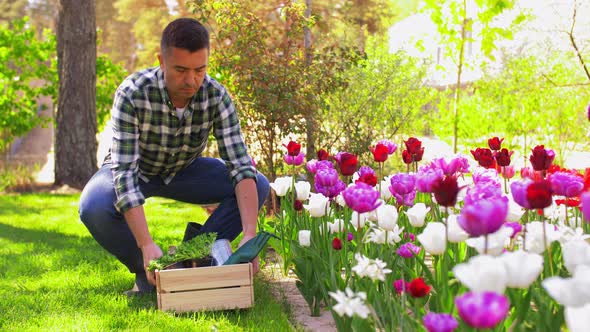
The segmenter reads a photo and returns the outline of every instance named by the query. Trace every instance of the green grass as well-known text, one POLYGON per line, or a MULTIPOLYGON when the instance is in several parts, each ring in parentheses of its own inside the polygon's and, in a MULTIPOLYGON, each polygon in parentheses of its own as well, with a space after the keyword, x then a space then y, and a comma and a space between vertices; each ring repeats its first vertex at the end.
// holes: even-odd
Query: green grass
MULTIPOLYGON (((0 196, 0 331, 77 330, 103 331, 108 330, 195 331, 292 331, 287 306, 273 298, 270 294, 268 283, 258 277, 255 281, 255 306, 251 309, 203 313, 173 314, 157 310, 155 296, 129 299, 121 292, 132 287, 134 280, 126 268, 97 244, 80 221, 77 213, 78 195, 23 194, 0 196)), ((145 206, 150 228, 155 241, 166 251, 169 245, 176 245, 181 241, 187 221, 204 221, 207 215, 200 207, 175 202, 170 200, 150 198, 145 206)))

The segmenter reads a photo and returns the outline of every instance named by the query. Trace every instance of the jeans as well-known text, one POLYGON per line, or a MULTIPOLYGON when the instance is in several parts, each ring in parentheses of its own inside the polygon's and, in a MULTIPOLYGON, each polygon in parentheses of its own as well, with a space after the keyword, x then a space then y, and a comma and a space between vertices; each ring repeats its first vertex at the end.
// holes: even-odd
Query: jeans
MULTIPOLYGON (((234 240, 242 230, 242 226, 234 188, 229 177, 229 172, 224 162, 218 159, 201 157, 191 163, 188 167, 177 174, 167 186, 158 175, 152 178, 147 183, 138 178, 140 190, 146 198, 154 196, 163 197, 183 202, 197 204, 208 204, 219 203, 218 207, 205 222, 202 228, 202 232, 216 232, 218 239, 234 240)), ((114 205, 116 198, 110 165, 103 165, 85 186, 81 195, 79 209, 80 218, 91 234, 98 243, 125 265, 133 273, 140 273, 144 271, 142 254, 130 229, 122 214, 115 209, 114 205)), ((270 190, 267 178, 259 172, 257 176, 258 209, 262 206, 270 190)))

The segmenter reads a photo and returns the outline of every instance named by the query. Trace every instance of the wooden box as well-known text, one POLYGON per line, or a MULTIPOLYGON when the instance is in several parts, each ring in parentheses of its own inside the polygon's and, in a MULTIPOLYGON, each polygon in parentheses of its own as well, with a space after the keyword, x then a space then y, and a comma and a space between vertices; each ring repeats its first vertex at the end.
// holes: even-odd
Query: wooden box
POLYGON ((178 312, 218 310, 252 307, 254 303, 253 278, 252 263, 231 265, 176 269, 156 271, 157 302, 160 310, 170 310, 178 312))

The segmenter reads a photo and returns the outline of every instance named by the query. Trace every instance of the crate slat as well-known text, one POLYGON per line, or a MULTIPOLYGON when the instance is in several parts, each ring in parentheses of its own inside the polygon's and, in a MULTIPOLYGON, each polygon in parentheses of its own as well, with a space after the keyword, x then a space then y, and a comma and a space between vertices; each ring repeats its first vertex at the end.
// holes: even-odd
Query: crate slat
POLYGON ((240 286, 252 286, 251 268, 251 264, 234 264, 236 265, 218 266, 157 271, 158 287, 158 293, 164 293, 209 289, 240 286))
POLYGON ((172 293, 163 293, 159 294, 160 301, 159 304, 161 310, 173 310, 177 312, 208 310, 219 310, 241 308, 247 308, 252 306, 254 301, 252 296, 253 290, 251 286, 245 286, 241 287, 202 290, 172 293))

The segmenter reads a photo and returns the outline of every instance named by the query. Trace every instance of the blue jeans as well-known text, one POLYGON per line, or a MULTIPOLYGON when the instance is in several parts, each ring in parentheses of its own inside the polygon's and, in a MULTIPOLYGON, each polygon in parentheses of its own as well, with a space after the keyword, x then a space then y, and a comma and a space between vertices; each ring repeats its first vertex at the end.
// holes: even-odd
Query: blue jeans
MULTIPOLYGON (((163 197, 183 202, 197 204, 208 204, 219 203, 218 207, 205 222, 201 230, 205 232, 216 232, 218 239, 234 240, 242 230, 242 226, 234 188, 230 179, 228 170, 223 161, 213 158, 199 157, 186 168, 178 173, 168 185, 164 184, 160 177, 156 176, 152 178, 147 183, 138 178, 140 190, 146 198, 154 196, 163 197)), ((85 186, 81 195, 79 209, 80 218, 96 241, 104 248, 130 269, 131 273, 140 273, 144 271, 142 254, 130 229, 122 214, 115 209, 114 205, 116 198, 110 165, 103 165, 85 186)), ((268 181, 264 175, 258 172, 257 181, 257 186, 259 209, 265 201, 270 189, 268 181)))

